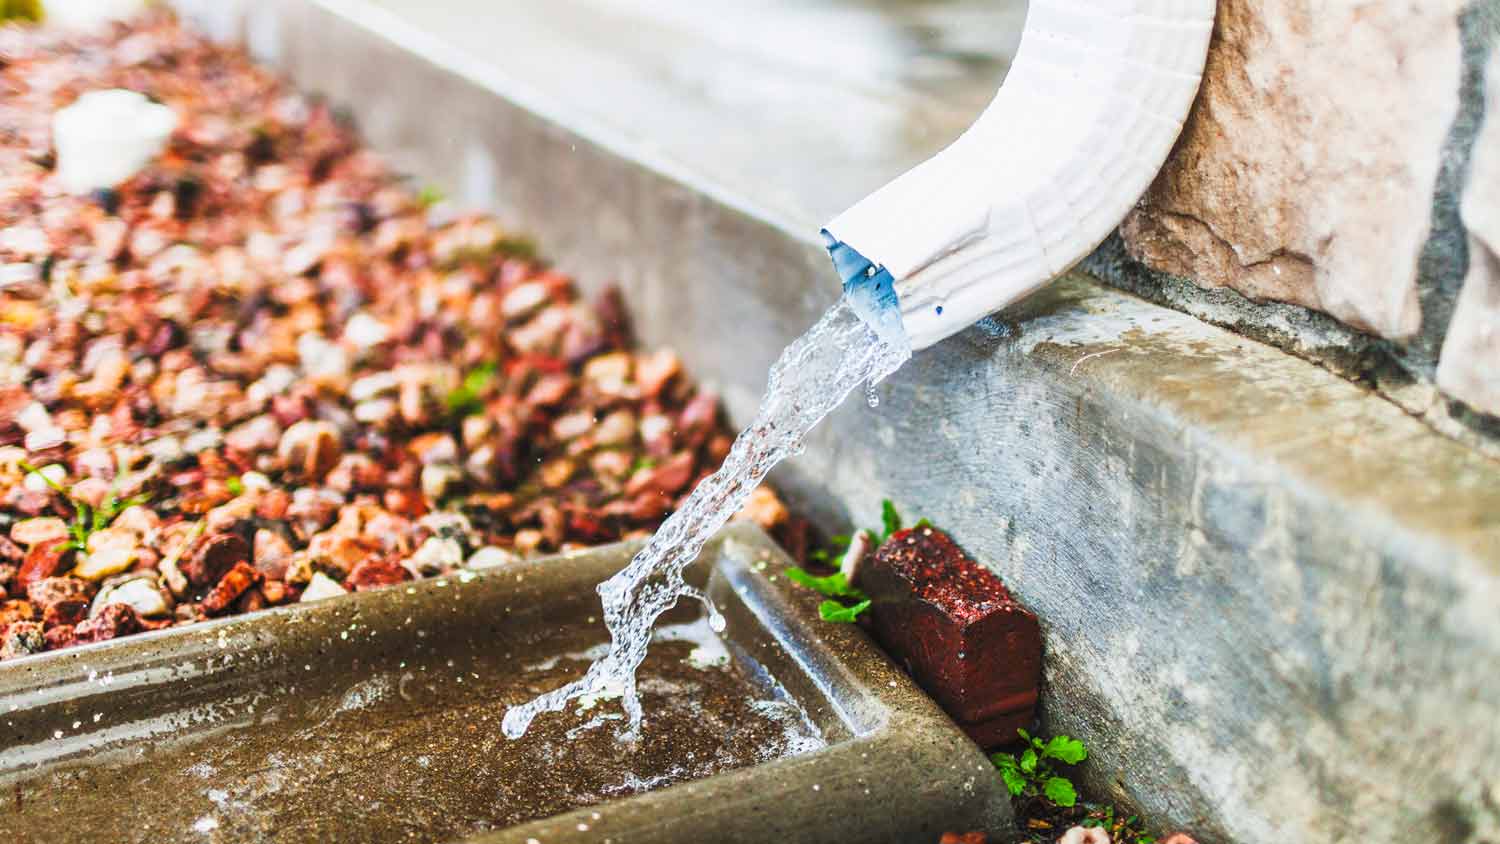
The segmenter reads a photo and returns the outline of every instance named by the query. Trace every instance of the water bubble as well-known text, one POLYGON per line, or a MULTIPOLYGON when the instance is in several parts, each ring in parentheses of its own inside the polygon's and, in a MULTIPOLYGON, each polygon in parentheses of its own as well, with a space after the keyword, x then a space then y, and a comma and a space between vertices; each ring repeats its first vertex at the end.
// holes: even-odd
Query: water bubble
POLYGON ((871 408, 875 408, 879 406, 880 400, 875 385, 872 383, 866 387, 866 399, 867 405, 871 408))

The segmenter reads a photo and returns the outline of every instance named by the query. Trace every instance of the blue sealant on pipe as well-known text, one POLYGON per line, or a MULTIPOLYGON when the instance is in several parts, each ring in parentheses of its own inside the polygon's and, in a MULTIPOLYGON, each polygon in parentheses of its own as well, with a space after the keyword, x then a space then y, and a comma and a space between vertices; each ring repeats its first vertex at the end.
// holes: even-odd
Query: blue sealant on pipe
POLYGON ((843 283, 843 290, 856 314, 884 341, 905 349, 909 343, 904 326, 892 275, 882 266, 878 266, 859 252, 823 230, 822 234, 836 271, 843 283))

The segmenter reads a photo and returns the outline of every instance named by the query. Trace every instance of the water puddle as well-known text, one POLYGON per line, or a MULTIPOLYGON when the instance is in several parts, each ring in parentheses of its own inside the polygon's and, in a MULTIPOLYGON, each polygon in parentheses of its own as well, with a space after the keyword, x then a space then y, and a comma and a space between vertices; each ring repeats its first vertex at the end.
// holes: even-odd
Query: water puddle
POLYGON ((821 748, 827 743, 803 709, 757 667, 734 657, 703 615, 693 619, 680 612, 657 632, 649 659, 641 666, 638 693, 652 714, 643 739, 624 746, 614 736, 623 718, 607 692, 573 701, 577 717, 545 719, 518 741, 504 739, 497 727, 507 707, 581 675, 603 648, 597 627, 560 626, 509 654, 492 638, 450 643, 438 650, 414 649, 381 666, 330 666, 331 680, 310 676, 230 726, 189 725, 174 737, 138 742, 0 777, 6 804, 4 827, 29 842, 70 842, 84 838, 125 842, 248 842, 273 840, 375 842, 449 840, 821 748))
POLYGON ((871 286, 855 286, 804 335, 789 345, 771 369, 765 396, 754 420, 739 436, 721 468, 702 482, 623 570, 598 586, 611 639, 607 653, 595 660, 583 677, 507 711, 502 725, 505 736, 518 740, 540 713, 561 711, 571 702, 619 698, 626 722, 623 737, 638 738, 644 714, 636 673, 646 657, 656 619, 685 596, 704 603, 712 629, 721 630, 724 622, 704 593, 684 582, 683 570, 698 556, 705 542, 742 508, 753 490, 779 461, 802 452, 804 436, 852 392, 865 385, 871 405, 878 401, 872 387, 911 357, 897 315, 889 305, 879 303, 871 286))

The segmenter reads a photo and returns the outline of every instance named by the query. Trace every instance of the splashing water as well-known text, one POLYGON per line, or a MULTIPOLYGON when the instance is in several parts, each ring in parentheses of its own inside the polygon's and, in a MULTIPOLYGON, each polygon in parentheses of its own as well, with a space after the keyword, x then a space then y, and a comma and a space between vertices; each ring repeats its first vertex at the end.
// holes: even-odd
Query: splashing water
POLYGON ((627 567, 597 587, 612 640, 607 654, 593 663, 583 678, 508 710, 501 725, 507 738, 519 738, 539 713, 560 710, 571 700, 586 696, 619 696, 630 723, 624 737, 637 736, 643 716, 635 681, 635 671, 645 658, 655 620, 685 596, 704 602, 713 630, 722 631, 725 622, 706 594, 683 581, 682 570, 697 557, 706 541, 738 511, 775 464, 802 451, 804 436, 861 384, 872 386, 903 364, 912 354, 894 308, 877 300, 876 294, 856 285, 805 334, 788 346, 771 370, 765 396, 753 422, 739 435, 722 467, 696 487, 680 509, 671 515, 627 567))

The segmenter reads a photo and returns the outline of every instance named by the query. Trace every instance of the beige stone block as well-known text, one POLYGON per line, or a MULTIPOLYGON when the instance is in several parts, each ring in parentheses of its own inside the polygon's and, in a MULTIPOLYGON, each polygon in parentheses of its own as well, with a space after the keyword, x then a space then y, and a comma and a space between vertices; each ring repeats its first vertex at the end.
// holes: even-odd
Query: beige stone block
POLYGON ((1222 0, 1202 89, 1174 155, 1121 230, 1128 250, 1147 265, 1210 287, 1228 286, 1253 299, 1289 302, 1326 312, 1353 326, 1392 338, 1411 337, 1419 329, 1421 316, 1416 287, 1417 258, 1429 233, 1431 204, 1444 141, 1457 111, 1461 61, 1458 16, 1462 0, 1402 0, 1398 2, 1341 0, 1222 0))
POLYGON ((1487 70, 1485 120, 1476 139, 1468 182, 1462 198, 1461 214, 1469 235, 1469 266, 1442 349, 1437 374, 1439 389, 1485 413, 1500 415, 1500 51, 1492 54, 1487 70))

